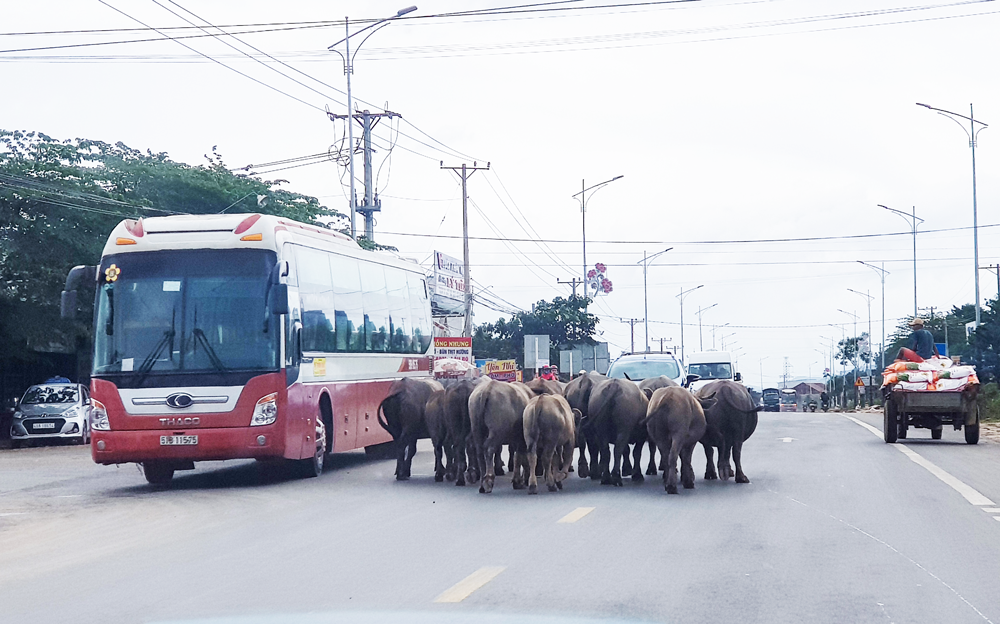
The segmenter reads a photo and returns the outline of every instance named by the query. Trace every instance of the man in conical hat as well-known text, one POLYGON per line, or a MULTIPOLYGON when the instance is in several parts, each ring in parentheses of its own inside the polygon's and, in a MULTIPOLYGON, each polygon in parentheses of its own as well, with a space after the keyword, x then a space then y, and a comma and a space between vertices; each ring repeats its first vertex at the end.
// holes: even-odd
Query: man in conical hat
POLYGON ((909 325, 913 331, 907 342, 907 346, 900 349, 895 360, 902 360, 914 362, 921 362, 926 359, 933 357, 939 356, 932 333, 928 330, 924 328, 924 320, 918 317, 910 320, 909 325))

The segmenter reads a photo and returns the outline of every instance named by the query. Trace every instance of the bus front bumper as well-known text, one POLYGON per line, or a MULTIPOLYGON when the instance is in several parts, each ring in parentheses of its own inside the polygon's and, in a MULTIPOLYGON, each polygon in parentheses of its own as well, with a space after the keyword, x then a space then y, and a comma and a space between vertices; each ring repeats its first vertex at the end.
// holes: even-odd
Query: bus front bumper
POLYGON ((92 431, 91 451, 93 460, 101 465, 158 460, 203 461, 249 458, 260 459, 280 458, 284 456, 284 441, 277 435, 275 426, 248 427, 183 430, 166 430, 92 431))

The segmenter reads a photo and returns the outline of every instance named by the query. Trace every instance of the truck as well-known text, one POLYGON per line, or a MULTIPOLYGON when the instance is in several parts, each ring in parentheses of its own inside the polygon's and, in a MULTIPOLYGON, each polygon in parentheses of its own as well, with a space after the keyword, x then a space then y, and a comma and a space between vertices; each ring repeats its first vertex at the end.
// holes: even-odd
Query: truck
POLYGON ((735 371, 731 353, 726 351, 706 351, 691 354, 687 362, 687 371, 689 375, 698 375, 699 379, 690 385, 693 392, 713 381, 724 380, 742 382, 742 375, 735 371))

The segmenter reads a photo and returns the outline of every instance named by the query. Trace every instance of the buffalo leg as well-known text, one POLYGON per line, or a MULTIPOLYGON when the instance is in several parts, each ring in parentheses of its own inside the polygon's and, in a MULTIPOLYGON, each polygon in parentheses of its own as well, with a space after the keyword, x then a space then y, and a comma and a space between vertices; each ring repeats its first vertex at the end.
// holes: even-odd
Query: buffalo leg
POLYGON ((733 445, 732 454, 736 467, 735 476, 735 483, 750 483, 749 479, 744 473, 742 469, 741 460, 742 440, 737 439, 733 445))
POLYGON ((442 458, 444 454, 444 445, 443 441, 436 441, 434 445, 434 454, 435 458, 434 471, 434 478, 435 482, 443 482, 446 470, 442 458))
POLYGON ((719 476, 724 481, 734 475, 730 464, 730 459, 733 447, 733 442, 727 437, 720 452, 718 460, 719 476))
MULTIPOLYGON (((492 460, 494 465, 494 472, 496 476, 503 476, 506 474, 504 467, 502 456, 502 445, 498 445, 497 448, 496 453, 492 460)), ((513 455, 508 446, 508 451, 512 463, 513 455)))
POLYGON ((460 435, 459 438, 453 445, 453 450, 456 461, 456 466, 455 479, 456 486, 465 486, 466 473, 469 467, 467 461, 467 440, 463 439, 460 435))
POLYGON ((706 457, 707 464, 706 465, 705 480, 715 480, 719 478, 714 463, 714 447, 703 442, 702 444, 706 457))
POLYGON ((480 493, 491 493, 493 489, 496 477, 495 464, 495 459, 499 451, 500 446, 491 435, 483 444, 483 459, 485 462, 485 471, 482 477, 482 482, 480 488, 480 493))
POLYGON ((526 454, 529 472, 528 479, 528 495, 536 495, 538 492, 536 470, 538 459, 538 444, 533 444, 529 446, 526 454))
POLYGON ((614 466, 611 475, 611 484, 617 487, 623 486, 622 475, 622 463, 623 457, 628 453, 628 445, 627 438, 623 436, 619 436, 614 445, 614 454, 613 458, 614 466))
POLYGON ((655 461, 656 449, 656 445, 653 439, 651 437, 648 441, 648 447, 650 455, 649 460, 648 466, 645 474, 649 476, 655 476, 657 473, 657 469, 655 461))
POLYGON ((590 480, 603 480, 605 475, 603 471, 604 467, 602 463, 602 456, 600 452, 600 444, 597 436, 591 432, 585 435, 591 464, 589 476, 590 480))
POLYGON ((692 461, 692 456, 696 443, 692 442, 682 447, 680 453, 680 459, 681 463, 680 472, 681 483, 685 489, 694 489, 695 476, 692 461))
POLYGON ((456 478, 458 464, 455 447, 450 438, 451 437, 445 438, 444 447, 444 452, 446 459, 444 478, 448 481, 454 481, 456 478))
MULTIPOLYGON (((508 457, 507 468, 508 472, 515 470, 517 466, 515 452, 508 444, 508 457)), ((497 458, 500 459, 499 453, 497 458)), ((498 470, 498 474, 501 474, 498 470)))
POLYGON ((629 450, 626 446, 622 459, 622 474, 630 474, 632 471, 632 462, 629 457, 629 450))
POLYGON ((590 467, 588 463, 586 453, 587 441, 583 432, 579 432, 576 446, 579 450, 579 455, 577 469, 578 476, 581 478, 587 478, 590 474, 590 467))
POLYGON ((553 492, 557 490, 555 470, 553 463, 555 461, 556 451, 555 447, 550 445, 542 451, 542 458, 544 469, 544 478, 548 491, 553 492))
POLYGON ((680 448, 680 441, 678 437, 673 437, 670 442, 664 473, 664 477, 665 489, 668 494, 678 494, 677 483, 678 478, 677 469, 677 465, 680 448))
MULTIPOLYGON (((631 478, 633 483, 640 483, 644 481, 644 477, 642 473, 641 464, 641 456, 644 444, 646 439, 642 439, 634 445, 633 456, 633 466, 631 472, 631 478)), ((623 472, 626 470, 623 464, 623 472)))
POLYGON ((515 450, 511 447, 509 447, 513 464, 512 481, 512 486, 515 490, 524 489, 528 481, 528 465, 527 454, 525 450, 515 450))

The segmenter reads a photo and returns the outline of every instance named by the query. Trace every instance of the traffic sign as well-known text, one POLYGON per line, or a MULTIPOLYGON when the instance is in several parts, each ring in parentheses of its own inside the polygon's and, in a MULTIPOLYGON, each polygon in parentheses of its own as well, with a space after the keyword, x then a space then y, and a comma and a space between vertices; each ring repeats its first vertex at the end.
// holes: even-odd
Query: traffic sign
POLYGON ((855 384, 853 384, 857 387, 864 387, 865 385, 862 379, 861 378, 857 378, 855 384))

